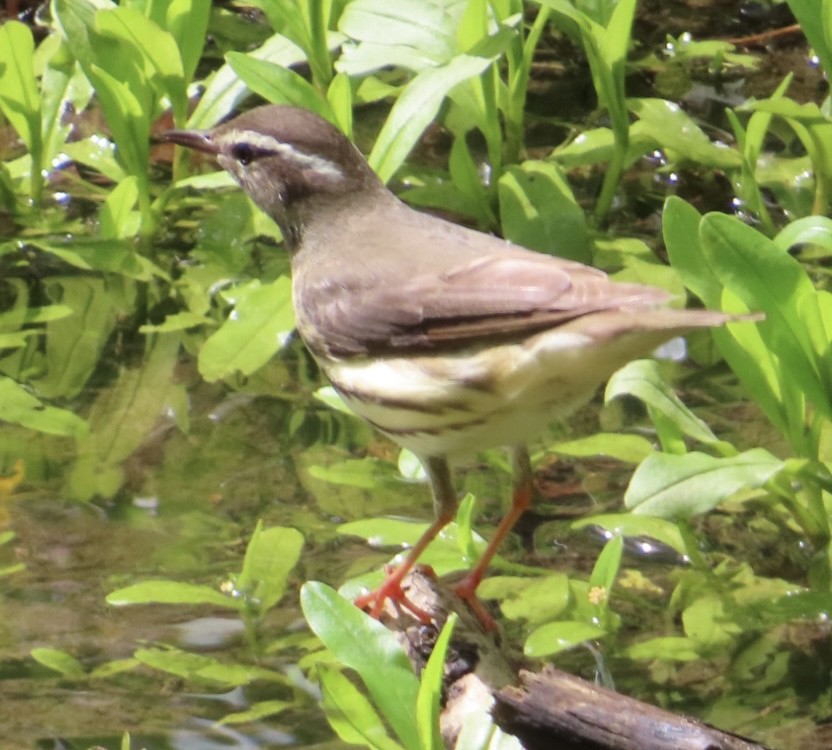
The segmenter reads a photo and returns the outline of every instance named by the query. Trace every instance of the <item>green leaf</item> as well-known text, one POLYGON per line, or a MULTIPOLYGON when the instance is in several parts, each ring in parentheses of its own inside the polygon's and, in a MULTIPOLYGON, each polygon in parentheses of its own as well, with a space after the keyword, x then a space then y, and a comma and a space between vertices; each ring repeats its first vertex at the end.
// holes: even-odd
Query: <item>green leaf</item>
POLYGON ((116 155, 129 173, 137 178, 141 195, 148 193, 148 182, 150 121, 146 104, 131 90, 130 85, 117 79, 101 67, 93 65, 88 74, 95 87, 97 95, 116 144, 116 155))
POLYGON ((624 462, 636 464, 654 452, 653 444, 643 436, 615 433, 598 433, 587 437, 574 440, 557 442, 548 447, 550 451, 564 455, 579 457, 605 456, 624 462))
POLYGON ((275 527, 264 529, 259 521, 247 547, 241 574, 237 581, 238 588, 254 599, 261 613, 264 613, 281 600, 284 595, 289 576, 299 559, 304 541, 303 535, 294 528, 275 527))
POLYGON ((477 590, 478 596, 483 599, 500 599, 500 609, 504 616, 512 620, 526 620, 531 626, 556 619, 565 611, 572 601, 572 596, 568 575, 555 572, 540 578, 521 578, 510 576, 490 576, 481 583, 477 590))
POLYGON ((768 238, 734 218, 720 214, 707 214, 699 225, 704 255, 723 284, 738 296, 750 310, 764 310, 767 319, 759 324, 760 333, 788 371, 789 377, 828 418, 832 418, 832 376, 827 358, 828 336, 817 306, 817 295, 809 276, 795 259, 779 250, 768 238))
POLYGON ((524 645, 524 654, 529 657, 539 658, 568 650, 585 642, 603 638, 606 634, 606 630, 600 626, 580 621, 562 621, 547 624, 535 629, 528 637, 524 645))
MULTIPOLYGON (((199 129, 211 127, 233 110, 250 93, 248 88, 230 65, 226 63, 204 81, 206 87, 193 113, 187 123, 187 127, 199 129)), ((251 58, 268 61, 287 68, 303 61, 304 57, 303 52, 293 43, 280 34, 276 34, 264 42, 260 47, 248 54, 251 58)))
POLYGON ((702 453, 692 452, 682 455, 652 454, 636 470, 624 497, 625 505, 640 514, 648 514, 666 518, 688 518, 711 510, 721 502, 741 489, 761 487, 783 468, 783 462, 759 447, 727 458, 716 458, 702 453))
POLYGON ((372 698, 407 750, 419 750, 416 708, 419 683, 404 652, 392 633, 378 622, 359 610, 329 587, 317 582, 308 582, 301 588, 301 603, 304 614, 311 628, 341 663, 354 670, 360 675, 372 698))
POLYGON ((613 375, 608 382, 605 392, 605 404, 621 396, 635 396, 667 418, 685 434, 694 439, 709 445, 719 442, 706 423, 694 415, 679 399, 661 375, 658 363, 653 360, 637 360, 627 364, 613 375))
POLYGON ((365 696, 338 670, 325 664, 319 664, 317 668, 320 680, 323 707, 328 721, 340 738, 350 744, 363 745, 380 750, 401 750, 401 746, 389 736, 380 717, 365 696))
POLYGON ((237 610, 241 608, 240 601, 232 598, 211 587, 184 582, 169 580, 148 580, 115 590, 106 596, 106 603, 115 606, 123 606, 145 604, 208 605, 237 610))
POLYGON ((184 78, 186 83, 192 80, 200 60, 205 43, 212 5, 211 0, 171 0, 165 9, 165 22, 159 24, 172 35, 179 49, 184 78))
POLYGON ((636 660, 692 661, 702 658, 695 642, 688 638, 682 637, 660 637, 642 641, 626 648, 625 652, 628 658, 636 660))
POLYGON ((162 336, 149 340, 145 359, 141 367, 121 370, 115 382, 108 387, 99 390, 89 414, 91 433, 79 442, 78 457, 69 474, 69 491, 75 499, 88 500, 97 495, 110 498, 121 486, 123 462, 145 441, 165 408, 176 402, 176 395, 183 387, 173 382, 173 373, 176 365, 179 347, 178 338, 171 336, 162 336))
POLYGON ((77 659, 67 652, 50 648, 41 647, 32 649, 31 656, 39 663, 59 673, 65 677, 72 678, 79 678, 85 676, 85 671, 82 665, 77 659))
POLYGON ((372 457, 367 457, 360 459, 350 459, 326 466, 314 465, 310 467, 309 472, 311 477, 336 484, 367 489, 377 489, 395 482, 395 477, 389 463, 372 457))
POLYGON ((629 109, 640 118, 637 125, 633 127, 634 132, 648 136, 657 146, 673 151, 673 159, 694 161, 709 167, 719 169, 735 169, 741 167, 742 159, 737 151, 723 144, 712 142, 702 130, 680 106, 664 99, 643 98, 627 100, 629 109))
POLYGON ((375 143, 368 160, 384 182, 388 181, 404 161, 428 124, 434 120, 445 97, 456 85, 483 72, 491 63, 490 59, 460 55, 445 65, 424 70, 409 83, 393 107, 375 143))
MULTIPOLYGON (((104 203, 99 214, 99 231, 102 238, 110 240, 124 239, 134 236, 139 228, 138 216, 133 210, 138 202, 138 184, 135 176, 129 176, 120 182, 110 193, 104 203)), ((131 256, 130 247, 124 246, 119 248, 126 258, 131 256)), ((142 270, 141 265, 137 260, 134 267, 138 270, 142 270)))
POLYGON ((289 104, 311 110, 332 123, 336 120, 329 102, 310 84, 298 74, 286 67, 237 52, 227 52, 226 57, 229 64, 250 89, 270 102, 289 104))
POLYGON ((7 377, 0 377, 0 420, 21 425, 28 428, 49 434, 79 438, 87 434, 89 430, 87 423, 80 417, 69 411, 44 404, 12 379, 7 377))
POLYGON ((592 571, 589 581, 590 588, 599 588, 604 590, 604 602, 607 602, 619 571, 623 549, 623 537, 615 534, 605 545, 598 557, 592 571))
POLYGON ((239 373, 249 375, 265 364, 284 344, 295 325, 291 297, 291 281, 286 277, 280 277, 273 282, 264 284, 254 281, 236 290, 239 295, 233 312, 226 321, 204 344, 199 355, 199 371, 206 380, 213 381, 239 373))
POLYGON ((824 216, 809 216, 791 222, 782 229, 773 240, 774 244, 781 250, 785 252, 798 245, 814 245, 822 248, 828 253, 832 254, 832 219, 824 216))
POLYGON ((458 618, 457 613, 451 613, 438 636, 422 675, 417 699, 416 714, 420 745, 423 750, 443 750, 445 746, 440 730, 440 706, 442 701, 445 660, 450 643, 458 618))
POLYGON ((589 232, 584 212, 578 205, 566 180, 555 164, 539 161, 528 161, 519 166, 509 167, 503 174, 498 184, 501 222, 505 238, 520 245, 554 255, 586 263, 591 261, 589 232))
POLYGON ((208 656, 187 652, 173 648, 143 648, 136 651, 133 657, 139 662, 150 667, 173 674, 185 679, 203 683, 216 684, 229 687, 246 685, 256 680, 285 683, 286 679, 281 673, 254 666, 238 664, 227 664, 208 656))
POLYGON ((228 714, 221 718, 217 723, 219 725, 233 725, 260 721, 266 718, 274 716, 287 710, 294 707, 294 702, 276 700, 271 700, 267 701, 260 701, 254 704, 248 710, 228 714))
POLYGON ((34 42, 31 32, 27 26, 17 21, 9 21, 0 26, 0 109, 25 144, 32 157, 34 168, 40 170, 42 163, 41 103, 33 66, 34 42))
POLYGON ((448 62, 457 51, 456 32, 465 2, 438 2, 434 0, 354 0, 347 4, 339 20, 338 29, 359 44, 345 46, 342 57, 338 64, 338 70, 353 76, 364 75, 379 68, 395 66, 417 71, 448 62))
POLYGON ((171 101, 176 122, 184 122, 187 106, 187 99, 183 66, 178 46, 172 36, 152 20, 132 7, 123 6, 115 9, 98 11, 95 17, 95 30, 103 36, 114 39, 119 43, 132 47, 138 55, 146 78, 153 84, 161 95, 167 95, 171 101))

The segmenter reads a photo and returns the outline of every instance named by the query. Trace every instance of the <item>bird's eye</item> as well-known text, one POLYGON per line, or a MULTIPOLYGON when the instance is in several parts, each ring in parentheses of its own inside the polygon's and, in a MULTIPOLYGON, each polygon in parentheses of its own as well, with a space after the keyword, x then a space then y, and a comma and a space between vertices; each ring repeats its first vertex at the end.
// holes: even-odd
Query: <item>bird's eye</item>
POLYGON ((249 165, 256 157, 256 151, 250 144, 243 142, 235 144, 230 151, 234 159, 244 166, 249 165))

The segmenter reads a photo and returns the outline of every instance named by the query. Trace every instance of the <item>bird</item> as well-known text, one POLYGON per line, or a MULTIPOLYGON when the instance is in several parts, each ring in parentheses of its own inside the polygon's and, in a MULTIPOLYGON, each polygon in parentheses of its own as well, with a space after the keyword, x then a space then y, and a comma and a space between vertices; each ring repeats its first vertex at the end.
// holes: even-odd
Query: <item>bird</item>
MULTIPOLYGON (((508 241, 411 208, 381 181, 357 147, 336 126, 309 110, 289 105, 260 105, 206 130, 180 129, 162 133, 163 140, 211 155, 279 227, 290 256, 293 303, 298 333, 334 389, 357 415, 421 460, 432 491, 435 519, 405 558, 376 589, 357 597, 356 603, 378 619, 388 599, 408 605, 401 583, 427 546, 454 517, 458 502, 450 461, 488 448, 507 447, 512 453, 513 477, 512 502, 479 560, 454 588, 489 630, 495 622, 475 593, 497 548, 532 501, 534 484, 528 444, 556 419, 562 419, 591 399, 598 387, 627 362, 649 354, 665 341, 695 329, 722 325, 735 317, 717 311, 668 308, 671 295, 657 287, 611 280, 605 272, 580 263, 516 246, 508 241)), ((413 605, 410 609, 422 620, 430 617, 413 605)))

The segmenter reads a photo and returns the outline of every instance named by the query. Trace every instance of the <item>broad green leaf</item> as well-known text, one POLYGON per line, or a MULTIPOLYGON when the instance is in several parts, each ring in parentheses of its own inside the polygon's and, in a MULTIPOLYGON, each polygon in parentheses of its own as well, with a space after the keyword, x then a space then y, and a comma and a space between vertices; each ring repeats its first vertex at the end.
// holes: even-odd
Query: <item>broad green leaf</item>
POLYGON ((350 744, 363 745, 380 750, 401 750, 401 746, 389 736, 382 721, 370 702, 355 686, 351 681, 338 670, 325 664, 320 664, 317 668, 320 681, 323 707, 328 721, 340 738, 350 744))
POLYGON ((368 489, 377 489, 396 482, 396 478, 392 471, 389 463, 372 457, 367 457, 360 459, 350 459, 325 466, 317 465, 311 466, 309 471, 312 477, 333 483, 368 489))
POLYGON ((827 620, 832 613, 832 603, 828 592, 816 591, 794 591, 786 595, 749 604, 739 608, 731 614, 740 626, 749 630, 769 628, 797 620, 806 620, 815 622, 827 620))
POLYGON ((673 157, 678 160, 691 160, 712 168, 722 169, 739 168, 741 164, 741 156, 737 151, 723 144, 712 142, 701 129, 679 105, 664 99, 644 98, 628 100, 627 104, 630 110, 639 117, 638 132, 653 139, 656 145, 674 152, 673 157))
POLYGON ((714 593, 709 593, 697 598, 682 611, 682 619, 685 635, 698 645, 703 646, 707 649, 720 648, 724 649, 733 643, 735 639, 743 634, 741 627, 730 619, 725 612, 725 601, 723 597, 714 593))
POLYGON ((208 656, 187 652, 173 648, 140 648, 134 654, 134 658, 144 665, 173 674, 185 679, 202 683, 217 684, 230 687, 246 685, 256 680, 284 683, 286 679, 281 673, 254 666, 239 664, 227 664, 208 656))
POLYGON ((520 245, 561 257, 588 263, 591 259, 589 230, 584 212, 578 205, 567 182, 559 169, 553 164, 540 161, 528 161, 519 166, 509 167, 503 174, 498 184, 501 222, 505 238, 520 245))
POLYGON ((146 439, 164 410, 176 397, 182 386, 173 382, 180 342, 173 336, 160 336, 149 340, 146 355, 141 366, 121 370, 117 379, 108 387, 99 390, 89 414, 91 433, 78 443, 78 457, 69 474, 69 491, 75 499, 88 500, 95 496, 110 497, 119 489, 122 479, 122 464, 146 439))
POLYGON ((87 434, 89 430, 87 423, 80 417, 69 411, 44 404, 11 378, 0 376, 0 420, 23 426, 44 433, 62 436, 80 438, 87 434))
POLYGON ((247 547, 241 574, 237 580, 238 588, 255 602, 262 614, 282 599, 287 585, 289 576, 299 559, 304 542, 303 535, 295 528, 274 527, 263 529, 262 522, 258 522, 256 529, 247 547))
POLYGON ((592 571, 589 581, 590 588, 599 588, 604 590, 604 602, 607 602, 619 571, 623 549, 623 537, 615 534, 605 545, 598 557, 592 571))
POLYGON ((257 722, 263 719, 274 716, 296 706, 293 702, 278 700, 269 700, 267 701, 260 701, 252 705, 249 709, 225 715, 216 723, 219 725, 233 725, 252 722, 257 722))
POLYGON ((339 20, 338 29, 359 44, 346 45, 338 69, 350 75, 364 75, 377 69, 393 65, 407 68, 415 72, 448 62, 458 50, 456 36, 460 18, 467 3, 461 0, 450 2, 438 2, 434 0, 354 0, 347 4, 339 20))
POLYGON ((526 620, 531 626, 556 619, 565 611, 572 601, 572 597, 568 576, 564 573, 554 572, 540 578, 520 578, 509 576, 490 576, 484 580, 478 588, 477 593, 483 599, 497 599, 500 603, 500 610, 506 618, 513 620, 526 620))
POLYGON ((134 175, 138 181, 140 194, 148 194, 148 184, 150 119, 146 104, 133 92, 128 84, 117 79, 101 67, 93 65, 88 73, 95 87, 96 92, 116 144, 116 154, 130 175, 134 175))
POLYGON ((428 124, 434 120, 445 97, 452 88, 467 79, 479 75, 492 63, 489 59, 459 55, 443 66, 424 70, 409 83, 393 107, 375 143, 369 158, 370 163, 384 182, 388 181, 404 161, 428 124))
MULTIPOLYGON (((250 93, 248 87, 240 78, 230 64, 226 63, 205 80, 205 89, 194 111, 188 120, 187 128, 206 128, 211 127, 233 110, 250 93)), ((278 33, 266 40, 259 48, 247 54, 251 58, 268 61, 287 68, 301 62, 304 58, 302 50, 289 40, 278 33)))
POLYGON ((827 76, 832 76, 832 40, 828 22, 830 17, 829 4, 827 0, 787 0, 788 5, 800 25, 803 32, 821 61, 821 65, 827 76))
POLYGON ((700 234, 704 255, 724 285, 737 295, 750 310, 764 310, 767 319, 759 324, 760 333, 788 371, 789 377, 827 417, 832 416, 832 402, 826 385, 832 386, 829 364, 824 360, 828 341, 816 300, 816 292, 808 275, 795 259, 779 250, 768 238, 734 218, 720 214, 709 214, 701 221, 700 234))
MULTIPOLYGON (((800 425, 804 419, 801 394, 783 381, 780 364, 761 335, 757 326, 749 323, 713 329, 712 335, 723 356, 776 427, 799 443, 800 425)), ((699 229, 702 217, 691 205, 676 197, 670 197, 665 205, 663 219, 664 238, 672 265, 678 271, 684 282, 709 308, 722 308, 729 299, 722 282, 706 259, 699 237, 699 229)))
POLYGON ((309 626, 341 663, 357 672, 361 677, 373 700, 404 746, 409 750, 419 750, 416 708, 419 683, 402 648, 393 634, 378 622, 359 610, 329 587, 317 582, 308 582, 301 588, 301 605, 309 626))
POLYGON ((322 403, 337 411, 351 416, 355 416, 353 411, 349 408, 341 397, 332 386, 323 386, 314 392, 314 397, 322 403))
POLYGON ((138 185, 135 177, 131 176, 126 178, 117 185, 108 196, 99 213, 99 229, 101 237, 105 239, 124 239, 135 235, 138 230, 137 214, 133 210, 138 202, 138 185))
POLYGON ((172 36, 148 17, 131 7, 123 6, 112 10, 97 11, 95 18, 95 30, 104 36, 112 38, 121 44, 132 46, 140 57, 145 77, 155 85, 161 95, 167 95, 172 103, 175 121, 183 123, 186 112, 187 99, 183 66, 178 46, 172 36))
POLYGON ((212 4, 210 0, 173 0, 161 6, 166 5, 164 24, 160 19, 156 21, 172 35, 179 49, 185 84, 191 81, 193 77, 200 60, 206 39, 212 4))
POLYGON ((824 216, 809 216, 791 222, 782 229, 773 240, 774 244, 785 253, 796 245, 815 245, 822 248, 828 253, 832 254, 832 219, 824 216))
POLYGON ((679 455, 659 453, 651 455, 636 470, 624 497, 625 505, 637 513, 669 518, 686 519, 713 509, 721 502, 742 489, 761 487, 783 468, 783 462, 759 447, 731 457, 719 458, 696 452, 679 455))
POLYGON ((311 110, 330 121, 334 121, 335 117, 327 100, 310 84, 298 74, 286 67, 237 52, 227 52, 226 59, 233 69, 251 90, 270 102, 289 104, 311 110))
POLYGON ((65 677, 72 678, 79 678, 85 676, 85 671, 82 665, 77 659, 67 652, 51 648, 41 647, 32 649, 31 656, 39 663, 59 673, 65 677))
POLYGON ((597 625, 581 621, 560 621, 546 624, 535 629, 528 637, 524 645, 524 654, 529 657, 540 658, 568 650, 585 642, 599 639, 606 635, 606 630, 597 625))
POLYGON ((548 448, 553 452, 575 457, 607 456, 623 462, 636 464, 654 452, 654 446, 650 441, 640 435, 612 433, 598 433, 587 437, 553 444, 548 448))
POLYGON ((694 661, 702 657, 696 643, 688 638, 671 636, 648 639, 627 647, 625 653, 630 659, 641 660, 694 661))
MULTIPOLYGON (((81 237, 71 239, 67 242, 34 239, 32 245, 59 258, 70 265, 84 270, 101 271, 135 279, 141 281, 150 281, 154 276, 166 278, 166 274, 148 259, 138 254, 135 245, 128 240, 113 238, 89 239, 81 237)), ((124 194, 120 194, 116 200, 120 201, 124 194)))
POLYGON ((107 595, 105 599, 108 604, 115 606, 121 606, 145 604, 206 605, 228 609, 240 610, 242 605, 240 601, 224 594, 212 587, 180 581, 166 580, 148 580, 118 589, 107 595))
POLYGON ((624 395, 636 397, 668 419, 688 436, 709 445, 717 443, 718 439, 704 422, 693 414, 679 399, 661 375, 658 363, 653 360, 636 360, 626 365, 614 374, 608 382, 605 393, 605 404, 624 395))
POLYGON ((550 157, 567 169, 582 166, 592 165, 610 160, 614 147, 614 136, 612 130, 608 128, 596 128, 585 130, 574 137, 575 138, 554 150, 550 157))
POLYGON ((246 375, 251 374, 266 363, 283 345, 294 327, 294 316, 291 299, 291 281, 285 277, 281 277, 273 282, 265 284, 255 281, 239 289, 235 309, 223 325, 204 344, 199 355, 199 371, 206 380, 213 381, 239 373, 246 375))
POLYGON ((0 110, 26 145, 35 165, 40 169, 42 154, 41 111, 40 98, 33 65, 34 41, 31 32, 27 26, 17 21, 9 21, 0 26, 0 110))

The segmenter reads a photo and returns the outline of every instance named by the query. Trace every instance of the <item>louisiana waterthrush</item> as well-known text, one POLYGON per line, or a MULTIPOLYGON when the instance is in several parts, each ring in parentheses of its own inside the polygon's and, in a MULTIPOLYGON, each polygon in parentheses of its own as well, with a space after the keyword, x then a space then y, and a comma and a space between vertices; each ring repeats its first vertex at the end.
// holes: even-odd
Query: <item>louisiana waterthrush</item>
POLYGON ((357 600, 377 617, 386 599, 401 597, 401 581, 430 541, 453 517, 457 504, 448 458, 499 445, 512 448, 515 474, 513 501, 482 558, 456 589, 488 626, 492 623, 474 593, 498 545, 531 501, 533 480, 526 442, 591 398, 596 388, 621 366, 684 331, 723 324, 730 317, 718 312, 677 310, 663 307, 669 296, 659 288, 611 281, 605 273, 585 265, 522 249, 498 238, 410 209, 384 185, 355 146, 340 131, 312 112, 289 106, 267 104, 207 131, 173 130, 162 136, 168 141, 211 154, 279 226, 291 255, 294 306, 299 333, 332 384, 356 414, 422 459, 434 494, 435 520, 404 561, 377 590, 357 600))

